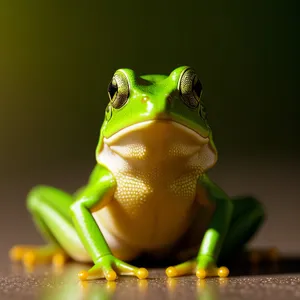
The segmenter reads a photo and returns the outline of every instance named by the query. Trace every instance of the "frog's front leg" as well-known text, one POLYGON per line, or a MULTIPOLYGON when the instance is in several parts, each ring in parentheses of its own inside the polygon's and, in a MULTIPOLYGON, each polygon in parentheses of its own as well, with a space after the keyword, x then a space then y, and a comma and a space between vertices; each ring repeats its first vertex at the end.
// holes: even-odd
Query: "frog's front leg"
POLYGON ((141 279, 147 278, 148 274, 147 270, 143 268, 138 268, 130 265, 113 256, 113 255, 97 223, 91 213, 100 209, 107 205, 112 198, 116 187, 116 182, 113 175, 108 170, 101 166, 101 169, 98 173, 97 178, 95 178, 80 192, 76 201, 71 207, 71 210, 74 224, 78 234, 85 248, 92 258, 94 265, 90 270, 80 272, 78 275, 81 280, 94 279, 104 277, 108 280, 116 280, 117 274, 124 275, 134 275, 141 279))
POLYGON ((205 190, 206 192, 204 196, 202 192, 201 195, 196 194, 196 199, 199 197, 207 197, 207 200, 212 203, 215 207, 213 215, 203 237, 198 254, 196 258, 178 265, 167 268, 166 271, 167 276, 172 277, 195 273, 198 278, 204 278, 210 276, 214 276, 227 277, 229 272, 226 267, 217 268, 216 263, 226 235, 229 229, 233 208, 232 202, 224 192, 212 182, 210 181, 208 177, 204 175, 199 179, 198 184, 201 190, 205 190))

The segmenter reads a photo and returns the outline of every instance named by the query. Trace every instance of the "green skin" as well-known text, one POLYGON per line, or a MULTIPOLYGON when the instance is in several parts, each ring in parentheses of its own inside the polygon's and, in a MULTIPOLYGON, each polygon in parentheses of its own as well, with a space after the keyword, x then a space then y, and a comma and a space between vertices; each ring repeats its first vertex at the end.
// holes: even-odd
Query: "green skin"
MULTIPOLYGON (((101 273, 105 275, 114 270, 119 273, 127 268, 135 274, 138 269, 129 265, 113 256, 111 250, 93 217, 90 210, 97 205, 103 205, 108 195, 113 195, 117 184, 113 174, 104 166, 97 164, 93 171, 87 184, 73 196, 62 191, 51 187, 41 186, 36 187, 29 193, 27 202, 29 210, 32 214, 36 224, 46 239, 51 243, 63 249, 67 253, 78 247, 79 252, 82 244, 94 262, 94 267, 88 271, 89 278, 94 278, 101 273)), ((178 91, 179 81, 183 72, 188 67, 181 67, 174 70, 169 76, 159 75, 147 75, 139 77, 132 70, 126 69, 119 70, 115 73, 127 77, 130 93, 126 103, 122 108, 114 108, 109 104, 105 114, 105 119, 101 129, 99 141, 96 152, 97 154, 103 145, 103 137, 108 138, 124 128, 137 123, 155 119, 159 116, 166 116, 179 123, 210 139, 211 145, 216 152, 212 137, 212 133, 201 105, 195 109, 191 109, 181 100, 178 91), (151 106, 134 99, 145 97, 151 98, 151 106), (171 95, 172 103, 168 100, 171 95)), ((196 264, 196 270, 203 269, 207 270, 218 263, 218 258, 227 258, 246 243, 258 229, 264 219, 264 212, 260 203, 251 197, 243 197, 233 200, 214 183, 210 179, 206 174, 202 174, 198 180, 197 185, 205 188, 207 194, 210 201, 215 204, 216 208, 200 244, 197 257, 193 260, 196 264)), ((186 262, 176 267, 186 267, 190 262, 186 262)))

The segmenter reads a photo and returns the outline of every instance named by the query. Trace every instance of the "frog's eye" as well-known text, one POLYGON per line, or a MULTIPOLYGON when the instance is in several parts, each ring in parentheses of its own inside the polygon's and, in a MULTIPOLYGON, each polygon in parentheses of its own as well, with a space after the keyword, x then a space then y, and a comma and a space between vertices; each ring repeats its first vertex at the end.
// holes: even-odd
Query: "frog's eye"
POLYGON ((129 87, 127 79, 125 75, 121 73, 117 73, 113 76, 112 80, 108 86, 108 94, 110 101, 111 105, 116 109, 118 109, 124 106, 128 100, 129 96, 129 87))
POLYGON ((179 86, 179 90, 182 101, 189 107, 193 109, 197 108, 200 102, 200 99, 202 91, 202 86, 200 81, 197 75, 193 69, 186 69, 183 73, 180 79, 179 86))

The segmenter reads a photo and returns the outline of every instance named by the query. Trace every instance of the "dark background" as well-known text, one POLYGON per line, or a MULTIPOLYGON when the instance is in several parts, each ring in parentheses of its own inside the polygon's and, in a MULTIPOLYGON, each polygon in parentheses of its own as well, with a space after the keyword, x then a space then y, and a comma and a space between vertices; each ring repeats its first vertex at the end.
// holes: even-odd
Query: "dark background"
MULTIPOLYGON (((144 2, 140 1, 73 1, 4 1, 0 1, 0 167, 1 208, 0 213, 0 250, 5 251, 14 243, 40 243, 41 239, 35 230, 25 207, 25 197, 30 188, 39 183, 53 185, 71 192, 85 182, 95 162, 94 153, 108 98, 106 90, 114 70, 123 67, 133 68, 138 73, 169 73, 179 65, 190 65, 198 71, 204 88, 203 100, 206 104, 220 158, 211 175, 230 195, 250 193, 259 197, 266 207, 269 218, 252 245, 261 247, 277 246, 284 254, 300 255, 299 222, 300 203, 299 112, 299 11, 292 1, 179 1, 144 2)), ((2 255, 1 260, 7 259, 2 255)))

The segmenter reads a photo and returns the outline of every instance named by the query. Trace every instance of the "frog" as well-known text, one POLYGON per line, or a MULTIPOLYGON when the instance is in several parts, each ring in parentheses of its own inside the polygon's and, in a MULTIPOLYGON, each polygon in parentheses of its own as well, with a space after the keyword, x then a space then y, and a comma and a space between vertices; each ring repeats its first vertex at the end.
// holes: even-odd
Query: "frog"
POLYGON ((195 69, 188 66, 179 66, 167 75, 158 74, 138 75, 133 69, 125 68, 116 70, 108 86, 108 99, 95 153, 95 165, 86 183, 73 194, 47 185, 39 185, 32 188, 28 194, 26 204, 36 226, 46 241, 45 246, 15 245, 10 251, 10 256, 13 261, 20 262, 27 266, 52 263, 56 266, 63 266, 69 258, 83 264, 92 263, 92 267, 77 274, 82 281, 102 278, 112 282, 120 276, 134 276, 140 279, 146 279, 149 275, 148 269, 130 263, 145 253, 155 258, 162 260, 172 257, 177 258, 178 262, 166 267, 165 273, 169 278, 194 274, 201 279, 209 277, 228 277, 229 269, 225 266, 220 266, 220 261, 233 256, 247 245, 250 240, 259 230, 265 219, 265 210, 261 202, 252 196, 239 196, 231 197, 209 177, 208 172, 218 161, 218 153, 202 98, 203 86, 195 69))

